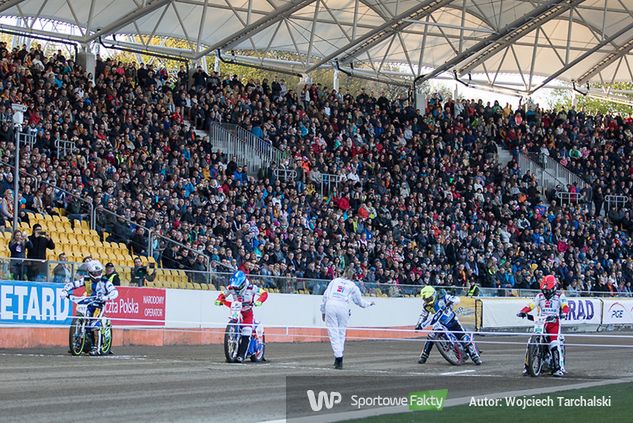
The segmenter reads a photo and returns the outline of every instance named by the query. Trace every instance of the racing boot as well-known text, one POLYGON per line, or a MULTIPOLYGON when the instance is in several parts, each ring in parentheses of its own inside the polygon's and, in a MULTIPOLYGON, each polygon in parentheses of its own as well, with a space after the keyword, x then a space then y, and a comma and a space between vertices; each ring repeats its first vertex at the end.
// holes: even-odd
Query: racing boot
POLYGON ((522 372, 522 376, 528 376, 529 374, 529 372, 527 364, 524 364, 524 366, 522 372))
POLYGON ((478 366, 482 364, 482 362, 480 356, 475 347, 472 343, 468 343, 467 350, 470 357, 474 363, 474 364, 478 366))
POLYGON ((552 376, 559 377, 565 376, 561 368, 560 352, 557 346, 551 350, 552 359, 551 357, 552 369, 552 376))
POLYGON ((425 364, 428 358, 429 354, 425 352, 423 352, 419 358, 418 360, 418 364, 425 364))
POLYGON ((100 354, 100 353, 96 346, 93 346, 90 351, 89 354, 91 356, 99 356, 100 354))
POLYGON ((246 354, 250 338, 249 336, 241 336, 238 348, 237 356, 236 358, 237 362, 242 363, 245 359, 245 354, 246 354))
POLYGON ((343 357, 335 357, 334 366, 335 369, 343 369, 343 357))
POLYGON ((426 363, 430 353, 433 346, 433 342, 429 340, 428 339, 425 343, 423 350, 420 357, 418 361, 418 364, 422 364, 426 363))

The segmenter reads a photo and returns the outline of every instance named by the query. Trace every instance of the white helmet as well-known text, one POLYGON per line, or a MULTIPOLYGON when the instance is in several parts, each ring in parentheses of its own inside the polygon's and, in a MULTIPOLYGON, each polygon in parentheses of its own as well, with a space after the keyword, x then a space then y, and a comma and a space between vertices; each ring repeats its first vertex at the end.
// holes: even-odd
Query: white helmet
POLYGON ((88 262, 87 263, 87 271, 91 279, 96 280, 100 279, 102 276, 104 271, 104 267, 99 260, 92 260, 88 262))

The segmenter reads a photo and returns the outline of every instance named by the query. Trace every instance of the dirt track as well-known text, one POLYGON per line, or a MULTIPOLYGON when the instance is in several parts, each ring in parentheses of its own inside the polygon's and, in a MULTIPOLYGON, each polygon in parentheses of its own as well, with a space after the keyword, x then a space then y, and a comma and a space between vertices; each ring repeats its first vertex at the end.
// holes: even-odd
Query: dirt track
MULTIPOLYGON (((26 351, 0 350, 0 420, 20 422, 84 422, 88 419, 99 421, 126 422, 134 421, 163 422, 187 421, 194 422, 250 422, 282 419, 285 415, 285 377, 300 375, 323 376, 371 376, 376 378, 394 376, 412 376, 416 382, 416 390, 448 388, 450 398, 584 382, 592 380, 609 380, 633 376, 632 349, 622 347, 602 348, 585 346, 568 348, 568 377, 559 380, 549 377, 527 378, 520 375, 524 347, 513 342, 524 342, 523 338, 491 337, 480 339, 509 342, 513 344, 480 344, 485 362, 480 368, 470 364, 458 367, 449 366, 435 350, 426 366, 418 365, 416 361, 421 346, 420 342, 396 341, 348 342, 344 371, 330 369, 332 360, 329 344, 269 344, 267 353, 268 363, 225 364, 221 346, 135 347, 120 347, 109 357, 72 357, 60 349, 30 350, 26 351)), ((568 343, 605 343, 632 346, 633 339, 597 339, 593 337, 568 339, 568 343)))

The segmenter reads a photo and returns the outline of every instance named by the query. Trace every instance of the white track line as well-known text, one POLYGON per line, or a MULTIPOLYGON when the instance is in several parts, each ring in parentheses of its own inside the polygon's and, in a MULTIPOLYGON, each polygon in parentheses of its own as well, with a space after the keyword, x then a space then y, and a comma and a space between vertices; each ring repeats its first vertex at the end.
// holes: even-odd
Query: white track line
POLYGON ((440 373, 439 376, 449 376, 476 372, 476 370, 474 369, 471 369, 467 370, 455 371, 440 373))

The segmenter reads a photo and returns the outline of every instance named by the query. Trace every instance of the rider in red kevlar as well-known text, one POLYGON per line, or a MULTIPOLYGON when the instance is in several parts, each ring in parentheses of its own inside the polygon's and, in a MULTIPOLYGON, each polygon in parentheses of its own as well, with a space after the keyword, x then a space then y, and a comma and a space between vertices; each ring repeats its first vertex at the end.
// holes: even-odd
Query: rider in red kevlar
MULTIPOLYGON (((560 318, 568 316, 569 310, 568 302, 564 294, 557 292, 557 278, 553 275, 546 275, 540 283, 541 293, 537 294, 532 302, 522 309, 517 315, 518 317, 525 318, 527 314, 536 308, 539 316, 556 316, 556 321, 546 323, 544 328, 548 336, 549 348, 553 358, 552 362, 554 367, 552 370, 554 376, 561 377, 564 373, 563 362, 560 351, 560 343, 558 338, 560 322, 560 318)), ((526 357, 526 361, 523 371, 523 376, 528 374, 526 357)))
POLYGON ((249 337, 253 330, 254 320, 253 307, 261 306, 268 298, 268 293, 249 282, 244 272, 240 271, 236 271, 231 278, 228 289, 221 293, 216 299, 215 304, 219 306, 224 305, 230 308, 232 303, 227 298, 243 303, 241 311, 242 317, 242 331, 237 356, 238 362, 242 362, 247 349, 249 341, 249 337))

